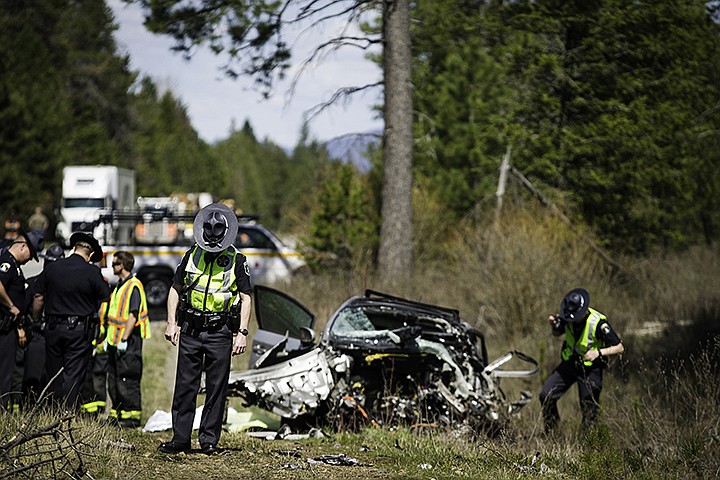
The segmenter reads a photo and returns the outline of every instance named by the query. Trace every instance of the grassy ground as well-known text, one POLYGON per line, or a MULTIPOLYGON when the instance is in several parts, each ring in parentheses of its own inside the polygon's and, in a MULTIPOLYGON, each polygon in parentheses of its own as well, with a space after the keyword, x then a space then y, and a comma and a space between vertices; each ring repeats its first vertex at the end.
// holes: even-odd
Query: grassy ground
MULTIPOLYGON (((638 366, 647 381, 639 384, 622 364, 607 377, 603 400, 604 414, 598 427, 590 432, 579 432, 577 399, 574 389, 559 403, 564 419, 557 434, 548 438, 540 433, 539 405, 534 401, 516 418, 508 431, 498 439, 470 437, 461 427, 453 430, 386 430, 369 428, 357 434, 330 433, 326 438, 269 441, 250 437, 243 433, 224 433, 219 444, 224 450, 220 456, 202 456, 196 442, 192 453, 172 456, 157 453, 157 444, 170 438, 170 432, 150 433, 118 429, 95 421, 74 418, 52 434, 7 449, 8 441, 19 432, 37 431, 57 420, 60 412, 43 412, 28 421, 27 414, 0 416, 0 454, 3 469, 0 478, 12 477, 12 470, 49 458, 48 452, 69 438, 76 439, 65 465, 57 461, 29 469, 23 478, 153 479, 157 478, 200 479, 255 478, 292 479, 318 478, 331 479, 442 479, 591 478, 595 479, 718 478, 720 468, 718 428, 720 424, 720 388, 717 382, 717 361, 706 352, 692 361, 692 370, 677 364, 666 377, 659 375, 658 365, 638 366)), ((145 347, 144 414, 146 418, 156 409, 170 410, 175 350, 162 338, 163 321, 152 324, 154 338, 145 347)), ((540 378, 516 389, 540 386, 540 378)))

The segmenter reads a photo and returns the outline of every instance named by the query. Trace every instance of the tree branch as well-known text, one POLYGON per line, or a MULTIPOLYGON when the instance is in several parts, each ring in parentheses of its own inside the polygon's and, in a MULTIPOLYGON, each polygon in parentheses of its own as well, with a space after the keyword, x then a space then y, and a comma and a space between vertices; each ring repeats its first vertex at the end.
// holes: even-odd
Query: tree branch
POLYGON ((339 101, 344 99, 356 93, 383 85, 383 82, 376 82, 376 83, 355 87, 345 87, 336 91, 328 101, 319 104, 306 111, 308 115, 307 122, 313 119, 322 112, 339 101))

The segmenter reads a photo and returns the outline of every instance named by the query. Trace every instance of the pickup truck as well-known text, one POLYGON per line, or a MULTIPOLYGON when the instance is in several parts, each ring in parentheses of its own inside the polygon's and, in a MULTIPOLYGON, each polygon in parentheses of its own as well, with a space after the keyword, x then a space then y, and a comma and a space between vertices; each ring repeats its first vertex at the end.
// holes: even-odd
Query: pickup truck
MULTIPOLYGON (((104 246, 105 257, 101 266, 103 274, 111 284, 117 281, 112 272, 111 264, 114 252, 121 250, 129 252, 134 256, 135 262, 134 271, 145 287, 149 308, 160 308, 165 306, 174 273, 184 254, 192 246, 192 239, 181 245, 162 245, 104 246)), ((247 257, 253 284, 273 284, 280 281, 287 280, 306 263, 301 254, 293 248, 286 245, 273 233, 260 224, 240 222, 235 246, 247 257)))

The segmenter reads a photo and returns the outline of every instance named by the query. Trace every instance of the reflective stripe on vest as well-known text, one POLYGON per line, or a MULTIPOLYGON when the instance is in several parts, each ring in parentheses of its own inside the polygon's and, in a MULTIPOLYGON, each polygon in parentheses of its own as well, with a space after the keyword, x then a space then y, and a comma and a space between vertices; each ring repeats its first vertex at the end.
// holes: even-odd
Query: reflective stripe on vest
POLYGON ((196 245, 193 250, 186 266, 185 286, 193 288, 189 293, 189 302, 192 307, 202 311, 222 312, 227 311, 237 298, 237 290, 235 272, 235 264, 238 253, 232 245, 206 264, 206 252, 196 245))
MULTIPOLYGON (((573 329, 571 323, 566 324, 565 333, 565 342, 561 354, 564 361, 570 360, 575 352, 581 358, 590 350, 605 347, 596 339, 596 333, 597 327, 601 320, 605 320, 607 316, 589 307, 589 314, 587 319, 580 339, 576 340, 573 334, 573 329)), ((584 365, 591 366, 594 362, 583 360, 584 365)))
POLYGON ((140 296, 140 304, 135 325, 136 328, 140 327, 140 332, 141 338, 145 339, 150 338, 150 329, 146 296, 144 290, 142 283, 134 276, 127 279, 119 288, 117 287, 113 290, 108 308, 107 321, 107 340, 110 345, 117 346, 120 342, 124 333, 130 313, 130 301, 132 292, 134 288, 138 289, 140 296))

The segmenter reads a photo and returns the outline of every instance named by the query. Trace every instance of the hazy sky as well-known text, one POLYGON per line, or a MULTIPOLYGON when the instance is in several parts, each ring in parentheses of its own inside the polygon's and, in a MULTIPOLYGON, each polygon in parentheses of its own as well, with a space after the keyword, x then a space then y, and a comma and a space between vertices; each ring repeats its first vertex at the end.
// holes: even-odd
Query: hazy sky
MULTIPOLYGON (((263 100, 259 92, 249 89, 251 82, 247 79, 232 80, 225 78, 218 68, 223 62, 223 58, 215 56, 207 50, 198 51, 189 62, 169 49, 173 42, 167 37, 153 35, 145 31, 141 10, 136 5, 128 6, 118 0, 107 0, 108 5, 113 9, 119 28, 115 36, 120 52, 129 53, 132 69, 152 78, 160 88, 170 88, 186 107, 193 126, 203 139, 209 142, 227 138, 233 119, 238 130, 248 118, 256 135, 261 140, 266 138, 283 147, 294 147, 298 140, 305 111, 328 99, 340 87, 368 84, 379 81, 381 72, 378 66, 365 59, 360 49, 345 49, 330 56, 303 74, 292 98, 288 98, 288 88, 300 62, 310 54, 312 43, 311 34, 303 33, 293 44, 294 67, 288 72, 286 81, 276 87, 271 99, 263 100)), ((324 141, 343 134, 360 133, 379 129, 383 124, 370 109, 379 102, 380 89, 357 96, 347 105, 337 105, 317 116, 310 125, 311 137, 324 141)), ((285 38, 292 41, 299 36, 292 33, 285 38)), ((332 32, 327 27, 323 33, 332 32)))

